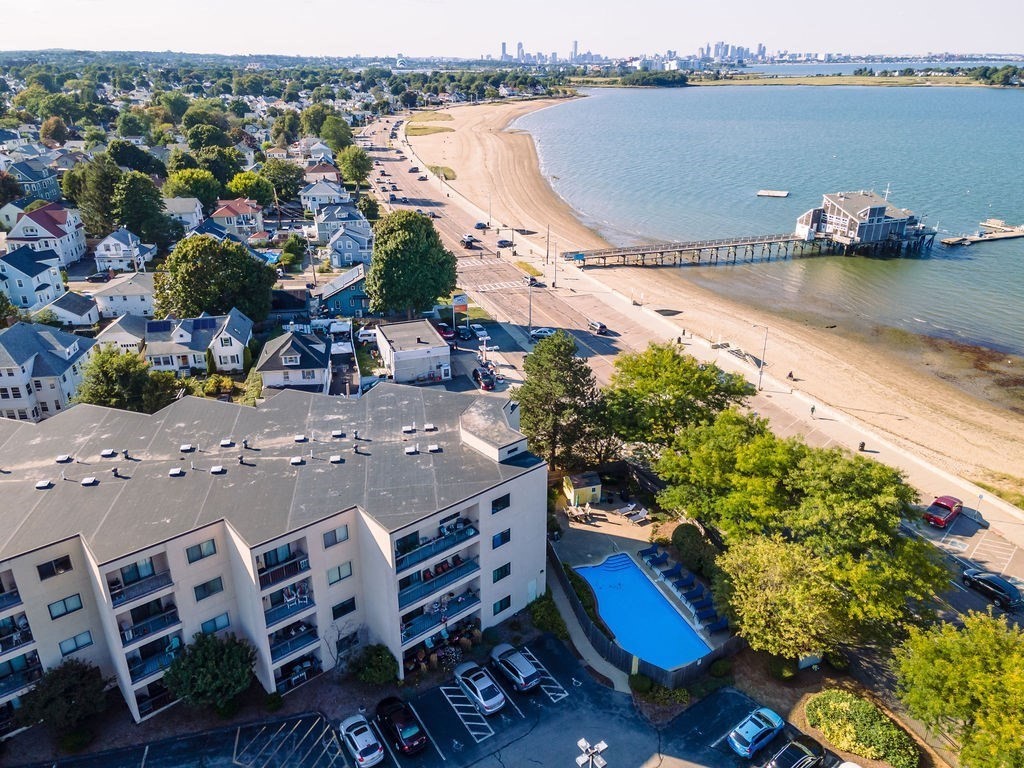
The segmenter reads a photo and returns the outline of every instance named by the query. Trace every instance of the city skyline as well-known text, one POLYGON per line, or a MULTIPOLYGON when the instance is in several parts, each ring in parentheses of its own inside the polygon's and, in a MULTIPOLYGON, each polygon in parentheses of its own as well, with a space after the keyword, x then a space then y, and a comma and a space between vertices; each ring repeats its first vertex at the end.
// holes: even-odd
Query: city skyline
MULTIPOLYGON (((640 15, 622 14, 608 5, 606 13, 581 0, 552 5, 535 0, 523 0, 513 18, 495 13, 491 19, 469 0, 395 0, 386 20, 371 6, 352 5, 339 14, 337 6, 324 0, 300 0, 291 8, 296 24, 260 23, 281 13, 278 5, 267 0, 254 0, 244 8, 248 23, 240 23, 238 7, 179 0, 174 13, 146 14, 127 0, 54 0, 47 8, 51 18, 74 19, 74 23, 38 25, 29 37, 4 37, 0 50, 70 49, 171 51, 191 53, 270 54, 318 56, 412 57, 497 58, 502 40, 508 43, 513 60, 520 40, 528 53, 556 54, 561 61, 569 60, 573 40, 578 41, 580 52, 590 50, 612 59, 673 50, 691 56, 710 40, 731 40, 752 48, 762 42, 769 51, 827 51, 858 55, 922 55, 930 52, 1021 53, 1020 39, 1013 24, 980 25, 974 9, 953 2, 918 0, 857 14, 829 10, 806 0, 788 0, 768 6, 749 0, 741 0, 729 6, 683 8, 666 0, 653 0, 640 15), (311 35, 305 18, 335 30, 333 34, 311 35)), ((1007 0, 997 0, 986 8, 987 18, 1015 18, 1018 9, 1007 0)))

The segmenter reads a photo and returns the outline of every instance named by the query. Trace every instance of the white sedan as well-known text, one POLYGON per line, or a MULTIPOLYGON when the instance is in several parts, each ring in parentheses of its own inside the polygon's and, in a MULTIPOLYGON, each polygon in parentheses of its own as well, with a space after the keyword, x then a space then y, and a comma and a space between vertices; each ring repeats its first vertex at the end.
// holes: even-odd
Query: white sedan
POLYGON ((470 330, 474 332, 477 338, 481 338, 490 337, 487 331, 482 325, 474 323, 469 326, 470 330))
POLYGON ((530 333, 531 337, 536 340, 548 338, 556 334, 556 330, 548 327, 534 328, 530 333))

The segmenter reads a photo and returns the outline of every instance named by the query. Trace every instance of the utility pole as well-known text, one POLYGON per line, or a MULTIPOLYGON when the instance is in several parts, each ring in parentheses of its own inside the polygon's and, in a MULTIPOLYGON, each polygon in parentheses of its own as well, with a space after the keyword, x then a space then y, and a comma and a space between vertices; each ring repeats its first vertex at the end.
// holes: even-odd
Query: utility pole
POLYGON ((554 276, 552 282, 552 288, 557 288, 557 275, 558 253, 557 242, 556 240, 555 254, 553 259, 554 267, 554 276))
POLYGON ((546 238, 545 261, 545 266, 548 262, 550 253, 550 224, 547 225, 546 238))

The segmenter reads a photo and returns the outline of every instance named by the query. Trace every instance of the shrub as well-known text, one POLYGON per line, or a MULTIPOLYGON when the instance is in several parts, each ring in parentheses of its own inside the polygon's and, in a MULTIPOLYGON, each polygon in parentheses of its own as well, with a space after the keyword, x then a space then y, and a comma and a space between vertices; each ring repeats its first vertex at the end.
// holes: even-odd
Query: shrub
POLYGON ((826 652, 824 656, 825 662, 836 672, 844 673, 849 670, 850 662, 846 654, 841 651, 835 650, 826 652))
POLYGON ((705 537, 699 527, 691 523, 680 523, 672 533, 671 542, 678 555, 680 563, 690 570, 710 578, 713 574, 714 561, 717 553, 714 547, 705 537))
POLYGON ((266 696, 264 703, 264 708, 267 712, 271 713, 279 711, 283 706, 283 698, 280 693, 274 692, 266 696))
POLYGON ((554 533, 562 533, 562 527, 556 515, 549 513, 547 517, 547 531, 549 534, 554 533))
POLYGON ((78 728, 61 734, 59 738, 59 745, 62 752, 69 753, 76 753, 82 751, 92 743, 95 737, 95 733, 91 730, 86 728, 78 728))
POLYGON ((881 760, 896 768, 918 768, 920 754, 913 740, 889 718, 872 703, 849 692, 836 689, 829 689, 812 697, 805 707, 809 724, 819 729, 835 748, 874 760, 881 760))
POLYGON ((381 644, 367 646, 356 665, 357 671, 356 676, 361 682, 376 685, 384 685, 394 681, 397 677, 398 671, 398 665, 395 658, 387 647, 381 644))
POLYGON ((637 673, 629 675, 629 686, 632 691, 641 696, 649 694, 654 686, 653 680, 645 675, 637 673))
POLYGON ((691 697, 690 692, 685 688, 672 689, 654 683, 649 693, 642 696, 644 700, 657 705, 686 705, 690 703, 691 697))
POLYGON ((709 674, 714 677, 719 678, 723 678, 729 676, 732 671, 732 659, 722 658, 714 661, 709 668, 709 674))
POLYGON ((566 624, 549 592, 536 599, 528 606, 533 624, 539 630, 543 632, 549 632, 561 640, 568 640, 569 636, 566 624))
POLYGON ((501 640, 500 632, 494 627, 489 627, 483 631, 482 636, 485 643, 492 646, 497 645, 501 640))
POLYGON ((794 678, 798 671, 797 661, 776 656, 772 656, 769 662, 769 673, 775 678, 782 681, 788 681, 794 678))

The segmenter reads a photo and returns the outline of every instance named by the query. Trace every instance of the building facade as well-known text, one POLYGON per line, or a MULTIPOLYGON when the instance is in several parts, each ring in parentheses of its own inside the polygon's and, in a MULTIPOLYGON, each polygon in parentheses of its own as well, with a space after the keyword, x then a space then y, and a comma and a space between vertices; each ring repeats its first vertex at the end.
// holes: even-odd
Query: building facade
POLYGON ((156 255, 157 249, 155 245, 142 243, 139 237, 122 226, 113 232, 97 244, 95 251, 96 266, 98 271, 145 271, 145 266, 156 255))
POLYGON ((84 370, 96 343, 93 339, 85 338, 45 325, 19 322, 0 332, 0 416, 12 420, 37 422, 69 408, 84 376, 84 370))
POLYGON ((78 211, 64 206, 59 203, 50 203, 18 217, 7 236, 8 251, 20 246, 24 246, 40 251, 51 251, 57 254, 61 267, 65 267, 82 259, 87 250, 84 226, 78 211))
POLYGON ((19 246, 0 257, 0 292, 4 293, 15 307, 32 312, 37 310, 64 294, 66 290, 60 271, 60 260, 57 254, 52 251, 33 250, 26 246, 19 246))
POLYGON ((416 320, 407 322, 377 325, 377 346, 382 363, 389 373, 389 377, 397 383, 432 383, 451 379, 451 348, 428 320, 416 320))

